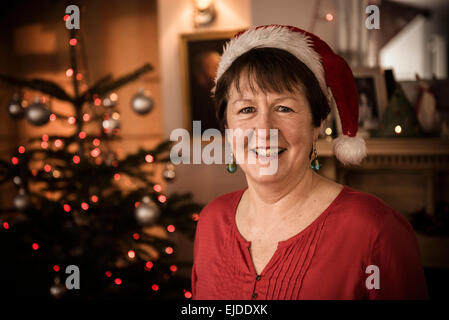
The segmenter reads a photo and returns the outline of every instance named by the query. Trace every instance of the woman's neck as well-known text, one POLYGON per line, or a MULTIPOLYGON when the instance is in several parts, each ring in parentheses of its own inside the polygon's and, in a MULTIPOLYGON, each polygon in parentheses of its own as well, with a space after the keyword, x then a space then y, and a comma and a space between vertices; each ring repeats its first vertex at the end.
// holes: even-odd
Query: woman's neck
POLYGON ((264 217, 264 220, 277 219, 284 216, 285 217, 292 212, 299 212, 310 198, 320 180, 318 175, 311 170, 307 169, 302 175, 297 176, 290 180, 277 183, 263 184, 248 180, 248 189, 245 196, 247 205, 246 207, 248 215, 255 218, 264 217))

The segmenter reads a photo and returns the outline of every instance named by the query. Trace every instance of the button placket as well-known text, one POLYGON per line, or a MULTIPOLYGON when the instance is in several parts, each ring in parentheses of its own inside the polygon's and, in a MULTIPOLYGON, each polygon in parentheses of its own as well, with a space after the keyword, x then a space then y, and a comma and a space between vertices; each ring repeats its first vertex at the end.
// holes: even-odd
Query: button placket
POLYGON ((260 280, 261 279, 261 275, 257 275, 255 279, 255 281, 253 291, 251 298, 254 299, 256 299, 258 295, 256 291, 257 284, 260 280))

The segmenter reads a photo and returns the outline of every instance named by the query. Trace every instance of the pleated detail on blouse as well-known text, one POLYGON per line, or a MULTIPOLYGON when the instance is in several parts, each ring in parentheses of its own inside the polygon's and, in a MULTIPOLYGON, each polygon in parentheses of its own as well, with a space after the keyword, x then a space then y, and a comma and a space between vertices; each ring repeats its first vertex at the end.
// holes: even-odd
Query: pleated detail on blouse
POLYGON ((242 193, 237 194, 238 198, 235 202, 235 207, 231 211, 228 222, 228 231, 222 244, 223 252, 220 269, 223 276, 223 288, 219 289, 224 299, 262 299, 289 300, 298 299, 303 279, 311 263, 328 211, 326 210, 301 232, 286 240, 278 243, 277 249, 259 276, 255 272, 250 252, 250 242, 245 240, 239 232, 235 223, 235 211, 242 193))

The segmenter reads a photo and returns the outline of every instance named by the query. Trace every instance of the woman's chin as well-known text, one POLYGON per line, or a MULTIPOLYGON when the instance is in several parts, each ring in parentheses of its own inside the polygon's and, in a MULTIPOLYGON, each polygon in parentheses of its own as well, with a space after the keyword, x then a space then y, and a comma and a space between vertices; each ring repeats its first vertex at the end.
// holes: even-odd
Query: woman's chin
POLYGON ((285 175, 281 171, 279 167, 272 164, 268 165, 251 164, 246 166, 243 170, 248 180, 248 178, 255 182, 260 183, 273 183, 285 180, 285 175))

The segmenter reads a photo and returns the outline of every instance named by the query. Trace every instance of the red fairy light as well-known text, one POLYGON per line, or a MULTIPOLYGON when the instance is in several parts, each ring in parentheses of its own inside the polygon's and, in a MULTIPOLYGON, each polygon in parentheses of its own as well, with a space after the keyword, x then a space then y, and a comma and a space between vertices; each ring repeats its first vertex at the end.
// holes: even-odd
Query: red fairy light
POLYGON ((62 147, 63 144, 62 140, 58 139, 56 139, 54 143, 55 147, 58 148, 62 147))
POLYGON ((25 148, 24 146, 19 146, 18 148, 18 152, 22 154, 24 153, 26 149, 25 148))
POLYGON ((44 166, 44 171, 46 172, 50 172, 51 170, 51 165, 47 164, 44 166))
POLYGON ((11 162, 13 165, 17 165, 19 163, 19 159, 16 157, 12 157, 11 160, 11 162))
POLYGON ((51 122, 52 120, 52 122, 55 121, 57 117, 56 116, 54 113, 52 113, 49 118, 51 122))
POLYGON ((54 271, 57 272, 61 269, 60 268, 58 265, 54 265, 53 268, 54 271))
POLYGON ((73 156, 72 160, 75 164, 79 164, 80 162, 80 157, 78 155, 74 155, 76 156, 73 156))
POLYGON ((120 285, 122 284, 122 280, 119 278, 117 278, 114 280, 115 284, 120 285))
POLYGON ((63 18, 64 20, 65 21, 66 21, 70 19, 70 15, 66 14, 66 16, 65 14, 63 18))
POLYGON ((71 115, 68 119, 68 123, 73 125, 74 124, 76 123, 76 118, 72 116, 71 115))
POLYGON ((94 103, 96 106, 100 106, 101 104, 101 99, 100 98, 96 98, 94 99, 94 103))
POLYGON ((152 286, 152 290, 157 291, 159 290, 159 286, 157 284, 153 284, 152 286))
POLYGON ((154 157, 152 155, 148 154, 145 156, 145 161, 148 163, 152 163, 154 161, 154 157))
POLYGON ((135 257, 135 251, 131 250, 128 251, 128 256, 130 259, 134 259, 135 257))
POLYGON ((86 132, 82 131, 79 133, 79 138, 81 139, 85 139, 87 135, 86 132))
POLYGON ((193 213, 192 216, 192 220, 197 221, 198 221, 199 217, 199 214, 197 213, 193 213))
POLYGON ((167 254, 172 254, 173 252, 173 248, 171 247, 167 247, 166 246, 165 251, 167 254))
POLYGON ((10 227, 8 222, 3 222, 3 228, 6 229, 6 230, 10 228, 10 227))
POLYGON ((98 201, 98 196, 94 195, 93 194, 91 198, 92 202, 97 203, 98 201))
POLYGON ((112 272, 108 270, 105 272, 106 277, 111 277, 112 276, 112 272))
POLYGON ((85 202, 82 202, 81 204, 81 208, 86 211, 89 209, 89 205, 85 202))
POLYGON ((76 79, 79 81, 81 81, 83 77, 81 73, 79 73, 76 75, 76 79))
POLYGON ((92 150, 90 154, 91 154, 92 158, 93 156, 94 158, 99 156, 101 152, 102 151, 98 148, 96 148, 92 150))
POLYGON ((154 185, 153 189, 155 190, 153 191, 160 192, 162 189, 161 185, 157 184, 155 185, 154 185))
POLYGON ((64 211, 69 212, 71 211, 71 206, 68 204, 64 204, 63 207, 64 211))
POLYGON ((176 265, 172 265, 171 264, 170 269, 172 272, 176 272, 178 269, 176 265))
POLYGON ((84 114, 83 115, 83 121, 88 122, 90 119, 90 115, 86 113, 84 114))
POLYGON ((93 145, 98 147, 100 144, 100 140, 98 138, 94 138, 92 144, 93 142, 93 145))
POLYGON ((159 195, 158 198, 159 202, 164 203, 166 202, 166 196, 164 195, 159 195))
POLYGON ((192 298, 192 293, 190 291, 186 291, 184 294, 184 296, 188 299, 192 298))
POLYGON ((114 175, 114 179, 116 180, 120 180, 120 175, 121 174, 117 173, 115 174, 114 175))
POLYGON ((41 144, 41 148, 43 149, 47 149, 48 147, 48 142, 46 141, 42 141, 41 144))
POLYGON ((33 243, 32 245, 32 249, 36 251, 37 250, 39 249, 39 245, 37 243, 33 243))
POLYGON ((77 43, 77 39, 76 38, 72 38, 69 40, 69 43, 71 46, 75 46, 77 43))
POLYGON ((134 233, 132 236, 134 240, 139 240, 140 238, 140 237, 139 233, 134 233))
POLYGON ((167 228, 168 232, 174 232, 175 230, 175 226, 173 225, 168 225, 167 228))

